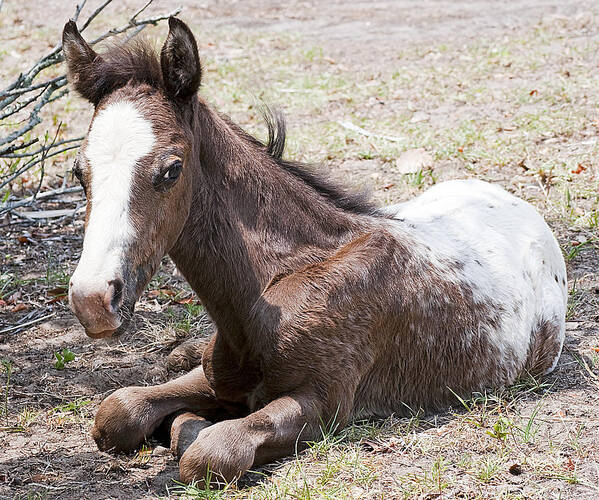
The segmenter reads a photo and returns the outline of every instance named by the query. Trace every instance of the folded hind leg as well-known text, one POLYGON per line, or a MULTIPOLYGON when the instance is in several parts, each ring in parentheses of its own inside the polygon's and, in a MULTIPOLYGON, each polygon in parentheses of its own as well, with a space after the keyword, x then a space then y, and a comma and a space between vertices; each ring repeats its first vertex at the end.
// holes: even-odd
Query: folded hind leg
POLYGON ((527 372, 534 376, 548 374, 554 370, 560 357, 565 335, 565 324, 562 316, 540 321, 532 335, 528 353, 528 358, 525 368, 527 372))

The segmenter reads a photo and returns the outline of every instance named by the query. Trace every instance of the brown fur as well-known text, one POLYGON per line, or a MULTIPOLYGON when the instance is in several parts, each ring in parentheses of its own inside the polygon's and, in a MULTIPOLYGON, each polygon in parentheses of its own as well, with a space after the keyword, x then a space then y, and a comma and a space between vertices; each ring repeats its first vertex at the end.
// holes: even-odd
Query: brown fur
MULTIPOLYGON (((182 454, 180 468, 182 481, 203 480, 208 467, 227 481, 240 477, 248 468, 292 453, 297 445, 318 438, 322 423, 342 426, 352 418, 438 408, 453 401, 453 391, 464 396, 474 390, 511 383, 524 368, 510 352, 500 352, 487 333, 498 327, 502 312, 497 304, 475 302, 471 290, 452 273, 461 263, 447 263, 445 274, 426 260, 426 251, 395 223, 392 235, 389 221, 362 198, 350 195, 301 165, 282 160, 285 125, 275 114, 269 125, 270 144, 262 145, 195 95, 201 74, 194 38, 182 22, 173 19, 160 64, 141 45, 100 56, 89 51, 71 23, 65 27, 65 50, 71 82, 99 109, 118 98, 132 100, 151 121, 158 141, 157 154, 139 163, 131 209, 133 222, 144 233, 130 249, 123 310, 130 311, 167 251, 207 309, 218 330, 203 353, 203 366, 176 380, 154 387, 134 387, 117 390, 100 405, 92 435, 102 450, 131 451, 173 413, 189 410, 217 424, 197 427, 197 438, 182 454), (184 159, 183 173, 173 187, 162 192, 152 187, 152 177, 170 154, 184 159)), ((554 350, 551 325, 541 325, 529 357, 542 356, 527 369, 543 368, 554 350)), ((83 163, 82 183, 90 183, 83 163)), ((88 191, 88 211, 95 193, 88 191)), ((188 415, 180 421, 195 420, 188 415)))

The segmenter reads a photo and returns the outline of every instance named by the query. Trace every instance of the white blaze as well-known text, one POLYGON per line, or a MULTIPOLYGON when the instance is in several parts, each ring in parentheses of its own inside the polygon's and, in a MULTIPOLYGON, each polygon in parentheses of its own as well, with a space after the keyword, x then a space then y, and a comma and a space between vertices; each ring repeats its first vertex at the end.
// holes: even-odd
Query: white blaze
POLYGON ((94 120, 88 136, 88 142, 85 154, 91 169, 91 211, 84 240, 82 256, 73 277, 82 286, 89 286, 115 278, 119 270, 124 250, 135 234, 129 214, 132 181, 137 161, 152 151, 155 140, 151 122, 145 119, 132 102, 120 101, 109 105, 98 114, 94 120))

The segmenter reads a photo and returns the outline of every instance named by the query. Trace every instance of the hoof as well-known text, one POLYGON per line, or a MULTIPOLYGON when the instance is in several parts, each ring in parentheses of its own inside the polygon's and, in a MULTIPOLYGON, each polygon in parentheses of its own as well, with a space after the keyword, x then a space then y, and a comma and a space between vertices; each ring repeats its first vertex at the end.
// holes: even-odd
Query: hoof
POLYGON ((190 412, 186 412, 177 416, 173 421, 171 425, 170 438, 170 450, 179 460, 189 446, 194 442, 200 431, 212 425, 212 423, 190 412))
POLYGON ((201 365, 203 353, 210 339, 201 339, 203 340, 194 339, 183 343, 178 346, 167 356, 166 361, 167 369, 170 371, 189 371, 194 368, 201 365))

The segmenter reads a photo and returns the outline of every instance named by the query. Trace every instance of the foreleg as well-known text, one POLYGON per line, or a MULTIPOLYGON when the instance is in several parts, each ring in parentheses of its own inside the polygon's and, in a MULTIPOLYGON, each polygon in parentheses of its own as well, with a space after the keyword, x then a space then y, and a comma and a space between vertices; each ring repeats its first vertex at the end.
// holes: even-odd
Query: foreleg
POLYGON ((176 379, 157 386, 141 387, 133 386, 119 389, 106 398, 101 404, 96 415, 92 435, 100 450, 120 452, 134 450, 158 427, 165 417, 180 410, 187 409, 207 416, 221 408, 211 387, 204 374, 202 366, 176 379))
POLYGON ((223 421, 202 430, 182 456, 180 462, 180 477, 182 481, 188 483, 194 480, 202 482, 210 475, 213 484, 232 481, 237 479, 250 468, 287 456, 302 448, 306 442, 318 439, 321 434, 321 425, 331 418, 337 418, 342 425, 347 422, 348 410, 323 415, 323 406, 315 396, 296 394, 282 397, 273 401, 263 408, 243 418, 223 421))

